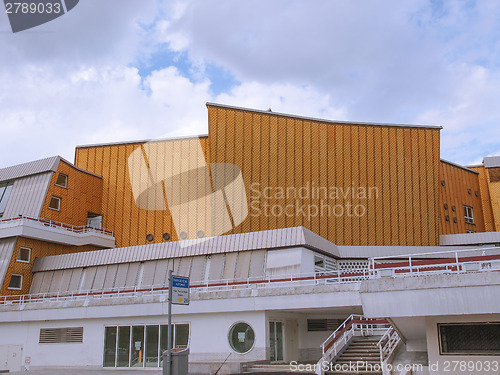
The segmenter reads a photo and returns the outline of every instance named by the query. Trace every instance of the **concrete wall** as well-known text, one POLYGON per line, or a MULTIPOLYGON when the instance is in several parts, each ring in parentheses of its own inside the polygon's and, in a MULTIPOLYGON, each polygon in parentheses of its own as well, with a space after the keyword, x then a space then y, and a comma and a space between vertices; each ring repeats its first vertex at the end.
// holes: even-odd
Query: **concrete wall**
POLYGON ((426 322, 427 341, 430 375, 465 374, 469 375, 484 374, 496 374, 500 372, 500 356, 460 355, 440 355, 438 332, 437 327, 437 323, 458 323, 481 322, 500 322, 500 314, 484 314, 481 315, 444 316, 427 317, 426 322), (491 370, 486 372, 485 367, 488 360, 491 364, 491 370), (461 369, 459 365, 466 366, 474 366, 470 368, 461 369), (478 371, 478 366, 482 366, 482 371, 478 371), (454 369, 456 362, 452 361, 458 361, 458 365, 454 369), (496 361, 496 368, 493 363, 496 361))
MULTIPOLYGON (((22 364, 28 356, 31 369, 40 368, 69 367, 102 368, 104 341, 104 326, 112 325, 167 324, 167 315, 152 316, 93 319, 77 319, 53 321, 39 321, 2 324, 2 335, 0 335, 0 345, 18 345, 23 347, 23 353, 22 364), (83 343, 39 344, 39 338, 40 328, 83 327, 83 343)), ((190 323, 190 337, 189 341, 190 351, 189 361, 201 368, 203 364, 211 363, 218 368, 231 352, 226 370, 221 369, 221 373, 228 372, 230 368, 239 367, 240 362, 263 360, 266 358, 266 321, 264 312, 238 312, 240 313, 181 315, 174 315, 172 321, 176 323, 190 323), (255 333, 255 342, 253 347, 248 353, 242 354, 236 353, 230 346, 228 340, 228 334, 231 327, 235 322, 246 322, 252 327, 255 333)))

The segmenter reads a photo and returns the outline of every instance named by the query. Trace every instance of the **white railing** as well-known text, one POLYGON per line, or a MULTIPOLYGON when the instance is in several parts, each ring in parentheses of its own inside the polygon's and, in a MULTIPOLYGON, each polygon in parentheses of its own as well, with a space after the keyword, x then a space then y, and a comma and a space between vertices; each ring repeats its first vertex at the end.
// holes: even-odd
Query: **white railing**
POLYGON ((8 224, 17 222, 22 223, 25 219, 26 221, 36 223, 42 226, 53 228, 62 229, 76 233, 85 233, 94 232, 101 233, 106 235, 113 236, 114 235, 113 231, 105 229, 91 227, 89 226, 77 226, 48 219, 44 218, 37 218, 22 216, 18 217, 0 220, 0 226, 8 224))
POLYGON ((338 358, 339 356, 354 337, 366 336, 381 335, 387 331, 388 321, 384 319, 369 319, 364 317, 364 316, 352 314, 321 344, 322 356, 316 365, 316 375, 324 375, 325 363, 330 363, 338 358))
POLYGON ((500 247, 483 248, 421 253, 406 255, 369 258, 369 265, 372 278, 389 277, 399 277, 416 276, 424 274, 435 274, 458 273, 500 270, 500 247))
MULTIPOLYGON (((500 271, 500 247, 487 248, 439 252, 397 256, 370 258, 369 263, 369 269, 357 272, 343 273, 339 270, 331 273, 315 273, 258 277, 249 278, 241 280, 230 279, 193 282, 190 288, 198 292, 222 291, 226 290, 287 287, 291 286, 324 285, 342 283, 357 283, 371 278, 413 276, 424 274, 460 273, 467 272, 500 271), (440 254, 446 256, 440 258, 434 257, 440 254)), ((149 286, 113 288, 82 291, 44 293, 22 295, 0 296, 0 304, 25 303, 98 298, 112 298, 162 294, 167 293, 168 289, 165 285, 147 285, 149 286)), ((44 219, 22 218, 37 221, 46 225, 59 225, 60 223, 44 219)), ((74 231, 89 230, 96 230, 91 228, 70 226, 74 231)), ((98 230, 104 233, 112 235, 112 231, 98 230)), ((8 219, 0 222, 1 223, 18 219, 8 219)))
POLYGON ((396 330, 392 327, 389 327, 385 333, 377 344, 380 352, 380 358, 381 368, 383 369, 387 368, 387 363, 390 359, 395 350, 401 341, 400 337, 396 330))
MULTIPOLYGON (((343 274, 339 271, 329 274, 320 274, 313 273, 290 275, 279 275, 263 277, 253 277, 242 280, 228 279, 203 282, 192 282, 189 289, 196 292, 208 292, 241 289, 276 288, 286 287, 305 286, 326 285, 334 283, 336 284, 340 283, 345 284, 362 281, 369 278, 368 272, 364 272, 343 274)), ((150 296, 168 294, 168 286, 162 284, 156 285, 99 289, 83 291, 52 292, 20 295, 0 296, 0 305, 5 304, 19 304, 76 300, 100 299, 111 298, 150 296)))

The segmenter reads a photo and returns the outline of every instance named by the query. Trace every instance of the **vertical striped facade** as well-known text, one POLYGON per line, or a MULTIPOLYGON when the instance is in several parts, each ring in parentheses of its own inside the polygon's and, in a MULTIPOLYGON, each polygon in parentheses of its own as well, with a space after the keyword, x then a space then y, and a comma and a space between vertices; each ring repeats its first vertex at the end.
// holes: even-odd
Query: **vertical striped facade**
MULTIPOLYGON (((138 173, 130 173, 129 166, 129 158, 140 158, 141 154, 133 154, 134 150, 138 149, 145 154, 148 142, 135 143, 117 144, 87 147, 78 147, 76 151, 75 164, 79 167, 102 176, 103 185, 102 202, 103 226, 114 231, 117 247, 130 246, 150 243, 146 238, 150 233, 153 237, 153 242, 162 242, 164 233, 168 233, 171 240, 179 240, 178 234, 174 227, 171 214, 168 209, 156 210, 148 210, 139 208, 134 199, 130 180, 138 181, 143 185, 147 195, 153 200, 158 200, 157 194, 162 194, 156 190, 148 192, 149 173, 138 169, 138 173)), ((174 153, 188 155, 190 150, 194 149, 205 154, 198 157, 209 159, 208 137, 161 141, 154 142, 160 146, 155 148, 155 156, 159 161, 174 153), (201 144, 201 149, 196 147, 201 144)), ((190 219, 203 222, 205 217, 194 217, 190 219)), ((164 197, 159 198, 162 202, 164 197)), ((134 159, 131 164, 135 164, 134 159)))
MULTIPOLYGON (((478 172, 479 176, 478 176, 482 200, 482 206, 484 213, 485 227, 485 231, 500 231, 500 164, 486 165, 470 167, 478 172)), ((489 158, 485 158, 486 161, 489 158)))
MULTIPOLYGON (((439 241, 438 207, 439 203, 439 128, 380 124, 339 123, 208 104, 211 162, 234 163, 241 168, 250 195, 252 183, 262 192, 267 187, 274 192, 293 187, 317 186, 323 189, 315 197, 312 193, 300 202, 309 207, 325 207, 324 203, 339 210, 328 216, 327 209, 312 218, 294 210, 294 215, 252 215, 233 232, 243 232, 301 225, 338 245, 437 245, 439 241), (348 188, 374 188, 372 195, 365 198, 359 194, 351 194, 348 188), (349 204, 353 207, 360 205, 364 207, 363 215, 349 215, 347 211, 349 204), (325 198, 324 189, 334 193, 325 198)), ((268 199, 261 194, 260 199, 260 208, 267 203, 270 207, 294 205, 298 194, 281 198, 275 194, 268 199)))
MULTIPOLYGON (((228 163, 236 165, 242 172, 246 195, 249 214, 245 220, 227 233, 236 233, 290 227, 300 225, 339 245, 437 245, 439 241, 439 127, 429 127, 331 122, 286 115, 208 104, 209 137, 163 141, 165 152, 189 153, 193 143, 201 142, 206 163, 228 163), (272 193, 270 197, 264 197, 263 188, 272 193), (265 214, 265 205, 275 210, 265 214), (281 197, 280 191, 287 191, 289 196, 281 197), (309 193, 300 195, 301 190, 309 193)), ((135 204, 130 181, 131 176, 128 167, 128 159, 137 148, 144 148, 144 142, 77 147, 75 164, 79 167, 102 176, 104 226, 115 231, 117 246, 148 244, 147 235, 151 234, 154 242, 161 242, 164 233, 169 233, 171 241, 179 238, 168 210, 143 210, 135 204)), ((138 177, 145 182, 145 194, 159 194, 146 189, 148 175, 138 177)), ((159 152, 156 157, 163 158, 159 152)))
POLYGON ((481 232, 486 231, 481 196, 482 192, 480 188, 479 174, 474 170, 460 166, 442 159, 440 168, 441 172, 440 190, 441 204, 439 209, 440 217, 440 234, 451 234, 466 233, 466 231, 481 232), (472 207, 473 217, 473 223, 467 222, 464 215, 464 206, 472 207))

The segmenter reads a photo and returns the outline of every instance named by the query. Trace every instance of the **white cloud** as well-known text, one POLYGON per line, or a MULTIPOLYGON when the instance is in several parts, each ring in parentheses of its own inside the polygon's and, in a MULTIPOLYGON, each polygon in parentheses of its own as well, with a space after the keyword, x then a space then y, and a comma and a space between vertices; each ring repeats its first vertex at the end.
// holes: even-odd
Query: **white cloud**
MULTIPOLYGON (((179 135, 206 133, 206 100, 240 106, 338 120, 408 123, 426 123, 442 125, 442 155, 454 161, 466 163, 499 148, 499 117, 496 99, 500 97, 500 44, 496 30, 500 29, 500 5, 495 1, 437 3, 423 0, 409 2, 379 1, 323 1, 307 2, 290 0, 264 1, 196 0, 169 2, 150 0, 86 0, 65 16, 25 33, 13 35, 3 29, 0 38, 2 70, 0 74, 0 136, 9 142, 0 152, 1 166, 57 154, 72 159, 75 144, 154 138, 162 134, 179 135), (220 78, 209 71, 213 65, 233 76, 239 83, 214 96, 210 86, 220 78), (140 77, 137 67, 141 64, 157 69, 147 77, 140 77), (188 62, 171 56, 188 56, 188 62)), ((0 22, 6 21, 5 14, 0 14, 0 22)))

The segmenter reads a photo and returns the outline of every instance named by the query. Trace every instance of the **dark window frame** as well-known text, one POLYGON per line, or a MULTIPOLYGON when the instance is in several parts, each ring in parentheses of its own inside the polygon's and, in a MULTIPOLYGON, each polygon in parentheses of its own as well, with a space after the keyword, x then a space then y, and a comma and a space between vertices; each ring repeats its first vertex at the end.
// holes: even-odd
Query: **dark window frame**
POLYGON ((7 289, 12 290, 22 290, 23 279, 23 275, 21 274, 12 274, 10 279, 9 284, 7 289), (13 281, 14 277, 19 277, 20 282, 19 283, 19 287, 13 286, 11 286, 11 285, 13 281))
MULTIPOLYGON (((500 322, 460 322, 458 323, 438 323, 437 328, 439 351, 440 355, 447 356, 467 355, 468 356, 500 356, 500 346, 498 349, 490 351, 481 350, 467 349, 451 351, 447 350, 445 351, 443 347, 443 328, 450 327, 456 327, 463 326, 469 328, 475 326, 476 331, 480 325, 491 329, 492 326, 498 326, 498 329, 500 329, 500 322)), ((482 338, 485 337, 482 335, 478 335, 482 338)), ((467 334, 467 331, 462 334, 467 334)))

